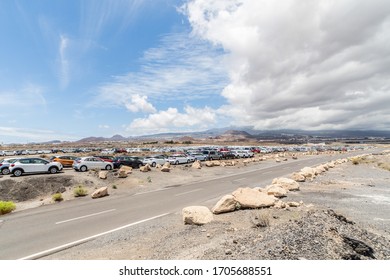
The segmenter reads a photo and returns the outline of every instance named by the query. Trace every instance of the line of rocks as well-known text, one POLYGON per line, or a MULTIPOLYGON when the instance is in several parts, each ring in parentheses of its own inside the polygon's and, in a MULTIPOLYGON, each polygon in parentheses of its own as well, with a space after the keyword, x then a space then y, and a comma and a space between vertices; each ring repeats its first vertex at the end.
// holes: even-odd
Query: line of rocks
MULTIPOLYGON (((289 191, 299 191, 300 187, 299 182, 303 182, 307 180, 313 180, 317 175, 321 174, 338 165, 346 163, 356 157, 345 158, 332 161, 313 167, 304 167, 298 172, 294 172, 291 176, 291 178, 286 178, 282 177, 273 179, 271 184, 263 188, 259 187, 251 188, 239 188, 230 194, 224 196, 210 209, 204 206, 193 206, 185 207, 182 211, 182 215, 184 224, 202 225, 211 222, 214 218, 213 214, 216 215, 224 213, 231 212, 242 209, 256 209, 272 207, 280 209, 282 208, 297 207, 303 205, 303 202, 293 202, 295 201, 285 202, 279 199, 286 197, 289 191)), ((199 168, 200 162, 192 164, 194 168, 199 168)), ((363 157, 367 155, 360 155, 359 157, 363 157)), ((211 161, 213 164, 218 161, 211 161)), ((206 161, 206 166, 208 166, 206 161)))

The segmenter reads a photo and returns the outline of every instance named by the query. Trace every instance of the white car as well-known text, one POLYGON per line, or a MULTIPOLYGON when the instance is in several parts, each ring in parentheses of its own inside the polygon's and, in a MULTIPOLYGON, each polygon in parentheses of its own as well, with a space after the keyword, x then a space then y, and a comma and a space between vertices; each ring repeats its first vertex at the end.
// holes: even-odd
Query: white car
POLYGON ((96 157, 82 157, 74 160, 72 167, 77 171, 85 172, 86 171, 90 169, 99 169, 112 170, 113 168, 113 163, 111 162, 104 161, 103 159, 96 157))
POLYGON ((249 158, 254 156, 254 153, 248 150, 234 150, 236 151, 232 151, 232 152, 236 157, 243 158, 249 158))
POLYGON ((16 177, 18 177, 25 173, 49 173, 54 174, 62 170, 63 168, 62 164, 58 162, 51 162, 42 158, 22 158, 18 159, 14 162, 10 164, 9 169, 10 173, 11 173, 16 177))
POLYGON ((146 157, 142 161, 144 165, 148 164, 153 167, 154 167, 158 164, 162 165, 166 163, 167 161, 167 157, 163 155, 154 155, 156 156, 146 157))
POLYGON ((190 158, 183 154, 175 154, 173 155, 168 157, 167 161, 172 164, 179 165, 177 164, 187 163, 191 163, 189 162, 194 161, 190 158))
POLYGON ((10 156, 14 155, 14 152, 13 151, 3 150, 4 151, 0 151, 0 155, 3 156, 10 156))

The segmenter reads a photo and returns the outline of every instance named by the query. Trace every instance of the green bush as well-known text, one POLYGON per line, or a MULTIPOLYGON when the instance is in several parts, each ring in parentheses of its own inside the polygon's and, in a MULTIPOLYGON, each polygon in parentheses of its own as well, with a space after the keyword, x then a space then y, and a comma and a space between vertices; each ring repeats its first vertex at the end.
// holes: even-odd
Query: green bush
POLYGON ((53 201, 58 202, 62 201, 63 199, 62 194, 60 193, 55 193, 52 197, 53 201))
POLYGON ((11 212, 16 209, 16 205, 11 201, 0 201, 0 215, 6 214, 11 212))
POLYGON ((74 188, 73 192, 75 197, 79 197, 88 195, 88 191, 84 188, 81 186, 77 186, 79 187, 74 188))

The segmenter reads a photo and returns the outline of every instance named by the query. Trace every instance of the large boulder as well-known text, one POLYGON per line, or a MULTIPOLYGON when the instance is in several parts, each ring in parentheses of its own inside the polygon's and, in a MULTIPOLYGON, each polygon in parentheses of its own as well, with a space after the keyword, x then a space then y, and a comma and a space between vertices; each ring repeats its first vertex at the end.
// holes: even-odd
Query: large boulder
POLYGON ((100 188, 94 191, 91 195, 91 196, 93 199, 103 197, 108 195, 108 187, 103 187, 101 188, 100 188))
POLYGON ((146 172, 151 171, 150 165, 149 164, 145 164, 147 165, 140 167, 140 171, 142 172, 146 172))
POLYGON ((100 179, 107 179, 108 171, 100 171, 98 176, 99 176, 100 179))
POLYGON ((238 204, 233 195, 225 195, 220 199, 212 209, 211 211, 215 214, 230 212, 234 211, 237 207, 237 203, 238 204))
POLYGON ((315 177, 316 173, 315 169, 310 167, 305 167, 303 168, 302 168, 300 173, 308 179, 313 179, 315 177))
POLYGON ((238 203, 239 203, 242 208, 253 208, 251 209, 273 206, 276 200, 274 196, 271 196, 267 194, 254 189, 248 188, 240 188, 235 191, 231 194, 238 203))
POLYGON ((128 166, 122 165, 119 170, 119 172, 125 172, 127 174, 131 174, 132 172, 132 167, 128 166))
POLYGON ((201 225, 211 222, 214 218, 212 213, 207 207, 203 206, 188 206, 190 207, 185 207, 182 211, 183 220, 184 224, 188 224, 201 225))
POLYGON ((197 160, 192 164, 192 168, 199 169, 203 168, 202 167, 202 165, 200 161, 198 160, 197 160))
POLYGON ((282 185, 278 184, 273 184, 266 187, 266 191, 268 195, 272 195, 278 198, 284 197, 288 195, 287 194, 288 190, 283 187, 282 185))
POLYGON ((302 173, 298 172, 296 172, 291 175, 291 179, 297 182, 304 182, 306 178, 305 177, 302 173))
POLYGON ((289 191, 295 191, 299 190, 299 183, 292 179, 286 178, 280 177, 282 178, 275 178, 272 182, 272 184, 278 184, 282 186, 284 188, 289 191))
POLYGON ((127 178, 128 175, 126 171, 121 169, 120 169, 118 173, 118 178, 127 178))
POLYGON ((165 165, 164 164, 161 168, 161 172, 170 172, 171 168, 165 165))

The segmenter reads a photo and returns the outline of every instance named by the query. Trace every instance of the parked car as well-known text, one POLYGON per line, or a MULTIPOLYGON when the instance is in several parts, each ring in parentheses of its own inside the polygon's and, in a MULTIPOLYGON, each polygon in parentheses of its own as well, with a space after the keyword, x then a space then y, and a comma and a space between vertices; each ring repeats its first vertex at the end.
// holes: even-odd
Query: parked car
POLYGON ((207 159, 206 158, 207 156, 202 153, 190 153, 189 155, 194 158, 194 161, 199 160, 199 161, 203 161, 207 159))
POLYGON ((172 164, 179 165, 177 164, 187 163, 191 162, 191 159, 185 155, 183 154, 175 154, 171 156, 170 155, 167 159, 167 163, 168 162, 172 164))
POLYGON ((114 160, 114 156, 105 155, 101 155, 99 156, 95 156, 98 157, 104 160, 105 161, 109 162, 113 162, 114 160))
POLYGON ((229 151, 223 151, 219 152, 221 153, 221 159, 232 159, 236 158, 236 156, 233 152, 229 151))
POLYGON ((14 176, 18 177, 25 173, 49 173, 54 174, 62 170, 63 168, 62 164, 58 162, 51 162, 45 159, 41 158, 19 158, 12 163, 10 164, 9 168, 10 174, 11 172, 14 176))
POLYGON ((76 171, 79 171, 84 172, 90 169, 102 169, 109 170, 113 169, 113 163, 105 161, 103 159, 96 157, 82 157, 75 159, 75 160, 72 166, 76 171))
POLYGON ((14 155, 14 151, 4 150, 2 151, 0 151, 0 155, 3 156, 10 156, 14 155))
POLYGON ((252 152, 249 150, 236 150, 232 152, 234 153, 233 154, 238 158, 249 158, 254 156, 253 152, 252 152))
POLYGON ((115 157, 113 161, 114 168, 119 168, 123 165, 132 167, 133 168, 139 168, 143 166, 144 165, 141 158, 137 157, 125 156, 118 156, 120 157, 115 157))
POLYGON ((212 150, 205 150, 201 152, 203 153, 201 154, 205 155, 207 161, 208 160, 219 160, 223 157, 222 156, 218 151, 212 150))
POLYGON ((78 157, 66 155, 61 155, 57 156, 54 156, 49 159, 54 162, 59 162, 65 167, 72 167, 74 160, 78 157))
POLYGON ((0 174, 4 175, 8 175, 10 173, 9 168, 10 164, 16 161, 19 158, 6 158, 8 159, 3 159, 0 163, 0 174))
POLYGON ((143 162, 144 165, 148 164, 154 167, 158 164, 164 165, 167 161, 167 157, 164 155, 154 155, 156 156, 145 157, 142 162, 143 162))

